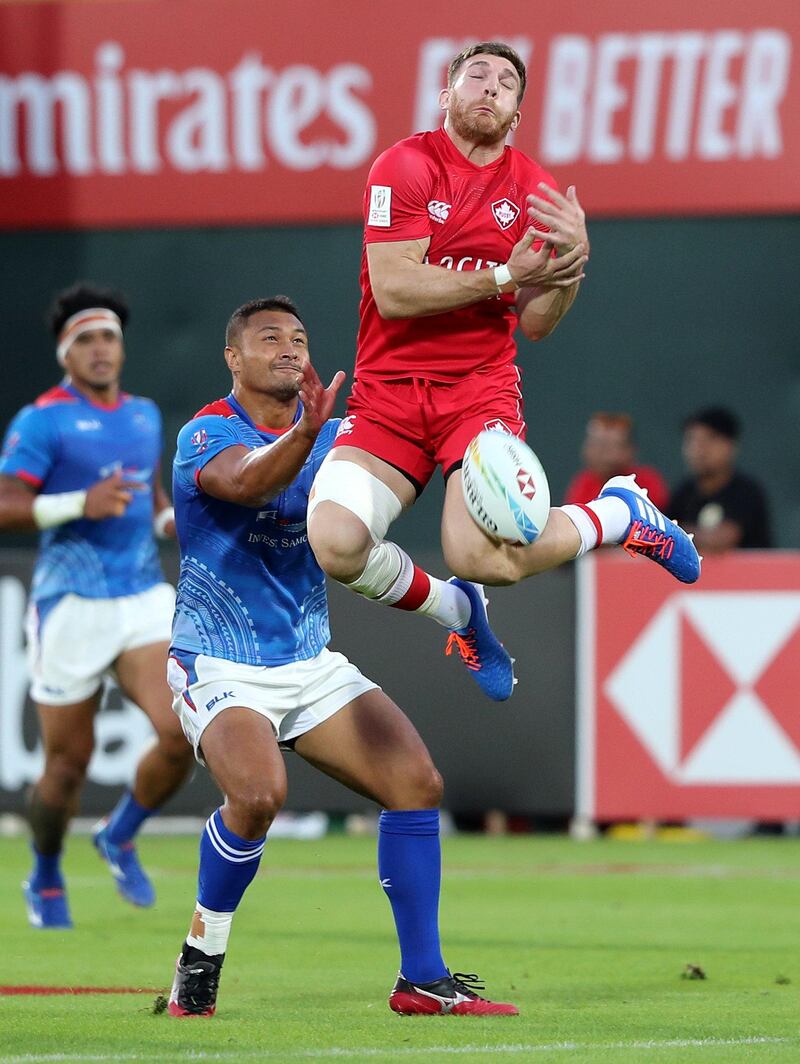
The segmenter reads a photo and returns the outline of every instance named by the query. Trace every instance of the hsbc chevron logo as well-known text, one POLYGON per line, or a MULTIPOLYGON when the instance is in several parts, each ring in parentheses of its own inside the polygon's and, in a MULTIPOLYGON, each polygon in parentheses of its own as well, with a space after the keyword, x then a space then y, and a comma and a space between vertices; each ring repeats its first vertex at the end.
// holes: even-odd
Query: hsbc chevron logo
POLYGON ((531 474, 521 468, 517 470, 516 478, 518 487, 522 496, 528 499, 533 499, 536 493, 536 488, 531 474))
POLYGON ((797 710, 800 651, 800 592, 757 590, 678 593, 666 600, 611 671, 603 686, 604 694, 664 774, 677 785, 800 784, 800 715, 797 710))

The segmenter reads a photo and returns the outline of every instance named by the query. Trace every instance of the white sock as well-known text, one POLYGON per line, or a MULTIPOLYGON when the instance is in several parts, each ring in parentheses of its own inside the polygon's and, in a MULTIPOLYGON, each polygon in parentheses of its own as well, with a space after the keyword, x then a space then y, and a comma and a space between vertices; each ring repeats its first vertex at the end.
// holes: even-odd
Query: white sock
POLYGON ((471 612, 470 600, 462 589, 451 583, 430 576, 430 593, 424 603, 415 611, 430 617, 448 629, 460 629, 467 625, 471 612))
POLYGON ((189 933, 186 939, 187 945, 191 946, 200 950, 208 956, 214 956, 225 953, 233 919, 234 912, 217 912, 206 908, 197 902, 189 933))
POLYGON ((568 504, 560 508, 573 524, 578 532, 581 540, 581 545, 576 558, 599 545, 610 543, 621 543, 630 524, 630 512, 626 502, 615 496, 607 496, 592 501, 586 505, 568 504))
POLYGON ((622 542, 631 523, 630 509, 626 503, 618 497, 611 495, 591 501, 587 505, 600 521, 602 532, 601 543, 612 544, 622 542))

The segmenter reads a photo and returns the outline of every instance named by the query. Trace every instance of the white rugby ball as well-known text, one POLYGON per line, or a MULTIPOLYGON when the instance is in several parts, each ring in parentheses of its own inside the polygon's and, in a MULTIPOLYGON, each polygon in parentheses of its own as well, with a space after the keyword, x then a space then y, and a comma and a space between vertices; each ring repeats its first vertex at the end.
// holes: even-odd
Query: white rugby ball
POLYGON ((462 481, 466 505, 477 525, 493 539, 523 544, 533 543, 544 530, 550 512, 550 489, 544 469, 533 451, 520 439, 500 431, 485 430, 475 437, 466 448, 462 468, 462 481))

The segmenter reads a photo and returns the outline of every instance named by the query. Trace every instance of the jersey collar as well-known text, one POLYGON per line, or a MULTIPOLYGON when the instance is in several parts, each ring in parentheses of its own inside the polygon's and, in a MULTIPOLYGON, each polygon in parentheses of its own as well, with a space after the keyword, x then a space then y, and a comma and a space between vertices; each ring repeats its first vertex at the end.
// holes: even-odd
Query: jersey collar
POLYGON ((95 409, 102 411, 114 411, 120 408, 130 397, 128 393, 119 392, 117 401, 113 404, 109 405, 100 403, 88 397, 74 386, 69 377, 65 377, 60 387, 67 391, 79 401, 83 402, 95 409))
POLYGON ((506 144, 502 153, 494 162, 481 166, 472 162, 463 155, 450 138, 443 126, 434 131, 434 136, 438 136, 444 153, 452 164, 471 173, 491 174, 505 165, 508 158, 510 149, 506 144))
POLYGON ((274 428, 257 424, 235 398, 232 392, 227 396, 226 401, 239 417, 259 433, 277 437, 284 434, 297 423, 302 414, 302 402, 298 401, 297 409, 293 420, 292 425, 281 428, 274 428))

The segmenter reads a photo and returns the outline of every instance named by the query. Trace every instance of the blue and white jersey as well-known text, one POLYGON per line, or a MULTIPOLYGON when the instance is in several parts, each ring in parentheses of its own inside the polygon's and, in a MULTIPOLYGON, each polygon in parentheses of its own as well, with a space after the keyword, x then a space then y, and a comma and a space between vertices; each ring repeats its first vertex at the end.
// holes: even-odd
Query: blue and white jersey
POLYGON ((42 531, 31 594, 41 616, 68 592, 87 598, 110 598, 138 594, 163 580, 153 532, 153 485, 158 472, 162 441, 161 413, 152 400, 123 393, 113 408, 93 403, 67 382, 45 393, 18 413, 7 430, 0 461, 0 473, 19 478, 44 495, 85 489, 120 470, 124 479, 140 484, 123 516, 96 521, 83 518, 42 531))
MULTIPOLYGON (((256 509, 205 495, 199 484, 199 474, 209 461, 231 445, 254 449, 273 442, 284 432, 256 425, 232 395, 204 407, 179 433, 173 480, 175 513, 181 559, 171 653, 185 661, 188 655, 200 654, 254 666, 276 666, 317 656, 330 639, 325 578, 308 544, 306 517, 308 497, 313 480, 334 439, 339 422, 336 418, 325 424, 297 477, 286 490, 256 509)), ((303 411, 299 403, 296 421, 303 411)))

